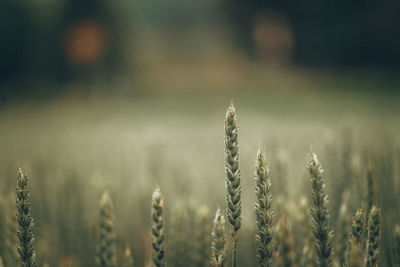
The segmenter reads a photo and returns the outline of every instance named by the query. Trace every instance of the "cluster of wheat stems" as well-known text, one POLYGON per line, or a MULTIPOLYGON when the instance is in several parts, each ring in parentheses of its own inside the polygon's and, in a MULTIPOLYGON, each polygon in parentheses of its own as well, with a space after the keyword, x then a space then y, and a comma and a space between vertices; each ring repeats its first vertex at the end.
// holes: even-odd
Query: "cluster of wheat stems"
MULTIPOLYGON (((239 165, 238 124, 234 106, 231 104, 228 108, 225 119, 225 161, 226 215, 219 207, 215 214, 211 236, 211 244, 207 245, 204 228, 200 228, 196 236, 197 248, 203 252, 198 253, 196 261, 198 266, 205 266, 204 262, 208 261, 212 266, 221 267, 226 266, 228 252, 225 234, 225 217, 230 226, 232 266, 237 267, 239 233, 242 223, 241 211, 242 205, 241 175, 239 165), (209 246, 209 254, 204 252, 209 246)), ((258 258, 258 266, 296 266, 293 244, 293 237, 288 229, 289 225, 283 209, 280 213, 278 222, 274 223, 274 214, 272 207, 271 180, 269 176, 269 169, 264 151, 260 146, 256 154, 255 169, 255 190, 256 200, 254 207, 257 231, 255 236, 256 248, 255 253, 258 258)), ((310 249, 311 245, 305 242, 304 249, 305 259, 311 261, 314 266, 338 266, 339 262, 335 255, 333 243, 334 233, 329 221, 328 199, 322 174, 323 170, 316 155, 312 153, 307 168, 311 183, 311 229, 314 236, 313 250, 310 249)), ((371 185, 368 192, 370 197, 367 207, 358 209, 353 218, 351 230, 346 237, 344 258, 341 263, 344 266, 377 266, 379 258, 379 243, 381 235, 381 217, 380 210, 373 201, 371 185)), ((33 222, 30 211, 28 178, 20 169, 17 176, 16 199, 16 233, 18 244, 17 250, 19 265, 23 267, 33 267, 38 266, 34 246, 34 239, 32 230, 33 222)), ((112 200, 110 195, 107 191, 102 195, 99 205, 98 249, 97 266, 112 267, 118 266, 116 247, 116 236, 114 228, 114 217, 112 200)), ((152 265, 159 267, 166 266, 166 234, 164 219, 164 198, 158 186, 152 195, 151 210, 151 225, 152 265)), ((133 266, 133 260, 130 248, 126 246, 120 266, 133 266)), ((394 232, 398 241, 396 262, 400 263, 399 255, 400 251, 400 227, 397 225, 394 232)), ((202 224, 207 222, 206 209, 203 208, 198 214, 197 220, 202 224)), ((372 168, 368 166, 368 180, 371 184, 372 168)), ((0 256, 0 266, 3 266, 3 260, 0 256)), ((298 266, 307 265, 310 263, 300 263, 298 266)))

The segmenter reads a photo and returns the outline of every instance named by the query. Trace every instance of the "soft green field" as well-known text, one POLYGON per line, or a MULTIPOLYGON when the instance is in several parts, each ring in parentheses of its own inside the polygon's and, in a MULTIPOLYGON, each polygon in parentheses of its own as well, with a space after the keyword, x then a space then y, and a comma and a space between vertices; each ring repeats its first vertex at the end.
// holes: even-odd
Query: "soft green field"
MULTIPOLYGON (((254 194, 254 162, 257 148, 260 144, 265 146, 270 163, 274 201, 288 214, 294 236, 297 258, 301 258, 302 235, 297 223, 302 214, 299 207, 299 198, 309 196, 310 184, 305 167, 311 151, 320 155, 331 205, 332 227, 339 224, 337 214, 342 201, 343 192, 349 191, 347 223, 365 198, 365 166, 367 158, 376 163, 376 201, 381 205, 384 219, 381 266, 391 266, 393 246, 391 240, 393 224, 399 223, 398 205, 399 175, 400 137, 399 133, 400 95, 393 92, 399 88, 400 80, 391 76, 366 71, 352 72, 334 72, 295 70, 278 71, 270 67, 247 65, 242 69, 225 69, 225 78, 202 66, 189 68, 182 80, 171 74, 186 67, 173 66, 164 74, 155 68, 150 71, 155 79, 143 78, 132 84, 108 85, 98 91, 91 89, 84 94, 75 89, 70 93, 54 94, 44 100, 31 94, 30 99, 12 97, 0 107, 0 186, 3 196, 4 215, 11 216, 8 194, 14 190, 17 167, 23 168, 30 178, 32 212, 35 222, 34 231, 39 262, 55 266, 94 266, 96 254, 96 229, 98 222, 98 203, 102 190, 110 189, 115 206, 118 250, 122 251, 127 243, 131 246, 137 266, 142 266, 149 258, 148 236, 151 193, 156 185, 160 185, 165 197, 167 224, 167 242, 172 247, 177 246, 174 238, 181 234, 186 249, 181 256, 189 262, 192 251, 190 232, 174 233, 168 232, 181 215, 190 225, 192 212, 203 204, 208 206, 210 213, 209 228, 217 206, 225 208, 224 155, 223 123, 227 106, 233 98, 240 123, 239 138, 243 196, 243 227, 239 235, 239 266, 253 266, 256 262, 254 247, 255 220, 253 212, 254 194), (137 91, 130 92, 130 86, 137 91)), ((175 253, 169 249, 170 266, 177 266, 175 253)), ((281 213, 275 204, 276 222, 281 213)), ((349 229, 338 229, 338 236, 349 229)))

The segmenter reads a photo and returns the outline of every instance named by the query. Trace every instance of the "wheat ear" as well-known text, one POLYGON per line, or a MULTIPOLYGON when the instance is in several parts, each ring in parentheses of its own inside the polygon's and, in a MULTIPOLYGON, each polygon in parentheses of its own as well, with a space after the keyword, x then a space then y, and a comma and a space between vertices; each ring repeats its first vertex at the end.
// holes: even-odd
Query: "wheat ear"
POLYGON ((159 188, 156 188, 152 196, 152 208, 151 212, 152 228, 151 232, 153 252, 152 255, 153 262, 156 267, 162 267, 166 266, 165 251, 165 231, 164 220, 162 216, 163 214, 163 203, 164 205, 163 197, 159 188))
POLYGON ((116 248, 114 228, 114 220, 113 205, 110 193, 106 190, 102 195, 99 204, 100 213, 99 236, 99 252, 97 260, 99 266, 104 267, 116 267, 116 248))
POLYGON ((322 267, 331 266, 334 252, 333 245, 333 231, 329 224, 328 197, 325 191, 325 185, 322 176, 323 170, 316 155, 313 153, 307 167, 310 175, 312 187, 311 199, 312 203, 311 213, 312 217, 312 229, 315 239, 314 249, 316 260, 316 265, 322 267))
POLYGON ((36 258, 36 254, 35 250, 33 246, 34 238, 32 231, 33 224, 33 220, 30 214, 30 209, 28 181, 28 177, 19 169, 17 177, 16 197, 17 217, 18 230, 17 231, 17 237, 19 244, 17 251, 19 255, 20 265, 22 267, 37 267, 36 258))
POLYGON ((273 251, 272 240, 274 231, 273 220, 273 212, 271 211, 272 197, 270 192, 271 188, 271 182, 269 176, 269 170, 266 161, 266 157, 261 147, 257 150, 256 169, 255 175, 256 187, 255 191, 256 195, 255 211, 257 223, 258 231, 256 235, 257 247, 256 253, 259 259, 259 266, 271 266, 272 262, 273 251))
POLYGON ((221 212, 220 209, 217 209, 214 221, 212 233, 211 254, 211 260, 212 266, 217 267, 224 267, 225 265, 225 260, 226 252, 225 247, 226 241, 224 233, 225 233, 225 221, 224 217, 221 212))
POLYGON ((237 244, 238 240, 237 233, 241 226, 241 191, 240 180, 239 157, 238 134, 238 129, 237 118, 233 104, 228 107, 225 119, 225 163, 226 185, 227 192, 226 196, 227 200, 227 215, 228 221, 232 226, 231 236, 233 240, 232 249, 232 266, 236 267, 237 244))
POLYGON ((380 212, 379 208, 375 205, 373 205, 369 214, 368 224, 367 231, 368 229, 366 248, 366 267, 374 267, 378 265, 379 253, 379 243, 381 235, 381 231, 380 212))

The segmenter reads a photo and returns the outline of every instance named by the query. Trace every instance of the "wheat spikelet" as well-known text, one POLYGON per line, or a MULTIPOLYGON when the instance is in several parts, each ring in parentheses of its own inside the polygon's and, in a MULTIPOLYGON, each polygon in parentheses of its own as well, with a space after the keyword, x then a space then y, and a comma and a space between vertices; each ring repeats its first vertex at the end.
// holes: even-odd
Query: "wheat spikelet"
POLYGON ((225 221, 224 217, 221 212, 220 209, 217 209, 214 221, 212 233, 211 254, 211 262, 214 267, 224 267, 225 265, 225 259, 226 253, 225 246, 226 242, 224 234, 225 230, 225 221))
POLYGON ((134 261, 132 255, 131 250, 129 246, 130 245, 126 245, 123 257, 123 262, 122 267, 133 267, 134 265, 134 261))
POLYGON ((279 220, 277 225, 276 238, 277 243, 276 258, 276 266, 283 267, 293 267, 297 266, 295 262, 296 262, 296 255, 294 247, 294 238, 292 233, 288 224, 286 215, 283 212, 279 220))
POLYGON ((241 226, 241 195, 240 176, 239 161, 238 130, 237 119, 234 106, 232 104, 228 107, 225 119, 225 166, 226 182, 227 196, 226 194, 227 202, 227 215, 228 221, 232 226, 231 236, 233 240, 232 251, 232 266, 236 267, 236 254, 238 238, 237 233, 241 226))
POLYGON ((364 211, 361 207, 360 209, 358 209, 353 217, 352 226, 352 235, 356 240, 357 243, 361 244, 362 242, 362 238, 365 227, 365 219, 364 211))
POLYGON ((380 211, 378 207, 374 205, 373 205, 370 212, 368 221, 368 225, 367 229, 368 231, 366 247, 366 266, 369 267, 374 267, 378 265, 379 253, 379 243, 381 235, 380 223, 380 211))
POLYGON ((98 261, 98 266, 105 267, 116 267, 116 249, 114 228, 114 224, 113 222, 114 218, 113 209, 113 205, 111 197, 109 192, 105 191, 102 195, 99 203, 100 213, 99 238, 99 249, 97 261, 98 261))
POLYGON ((256 196, 255 211, 257 223, 258 231, 256 235, 257 247, 256 253, 259 258, 259 266, 271 266, 273 253, 272 241, 274 230, 272 223, 273 217, 273 213, 271 210, 272 199, 270 191, 271 189, 271 182, 268 176, 269 171, 268 167, 266 163, 266 158, 261 147, 257 150, 256 169, 255 175, 256 185, 256 190, 255 188, 256 196))
POLYGON ((352 227, 347 246, 345 266, 350 267, 363 266, 362 244, 362 240, 364 229, 364 221, 365 216, 362 208, 358 209, 353 217, 352 223, 352 227))
POLYGON ((36 254, 35 250, 33 246, 34 238, 32 231, 33 221, 30 214, 29 192, 28 183, 28 177, 19 169, 17 177, 16 197, 17 217, 18 228, 17 232, 17 236, 19 244, 17 251, 18 251, 20 264, 21 267, 37 267, 36 258, 36 254))
POLYGON ((156 188, 152 196, 152 208, 151 213, 152 227, 151 234, 153 251, 152 256, 153 262, 156 267, 162 267, 166 266, 165 251, 165 234, 164 220, 162 216, 163 212, 163 198, 160 189, 156 188))
POLYGON ((328 198, 324 190, 325 185, 322 176, 323 171, 316 155, 312 153, 311 159, 307 166, 311 178, 312 190, 311 198, 312 202, 311 214, 312 216, 312 229, 315 239, 314 249, 317 265, 322 267, 331 266, 334 252, 332 243, 333 235, 333 231, 329 225, 328 198))

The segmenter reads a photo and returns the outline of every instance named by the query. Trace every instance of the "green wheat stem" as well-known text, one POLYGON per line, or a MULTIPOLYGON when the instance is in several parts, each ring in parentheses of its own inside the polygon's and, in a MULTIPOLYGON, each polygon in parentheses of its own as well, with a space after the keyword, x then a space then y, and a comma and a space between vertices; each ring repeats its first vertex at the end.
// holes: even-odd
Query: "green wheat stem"
POLYGON ((33 224, 33 220, 30 214, 30 209, 28 181, 28 177, 19 169, 17 177, 16 197, 17 217, 17 222, 18 228, 17 233, 17 237, 19 244, 17 251, 19 255, 20 267, 37 267, 36 258, 36 254, 35 250, 33 246, 34 238, 32 231, 33 224))
POLYGON ((228 221, 232 226, 231 236, 233 241, 232 248, 232 266, 236 267, 237 255, 237 244, 238 240, 237 233, 241 226, 241 191, 240 180, 239 157, 238 134, 238 125, 235 110, 233 103, 228 107, 225 119, 225 166, 226 186, 227 192, 226 196, 227 202, 227 215, 228 221))
POLYGON ((255 211, 257 223, 258 231, 256 235, 257 247, 256 253, 259 259, 259 265, 269 267, 272 263, 273 250, 272 241, 274 231, 274 227, 272 223, 274 213, 271 210, 272 201, 271 190, 271 182, 269 176, 269 170, 266 161, 266 157, 261 147, 257 150, 256 169, 255 176, 256 186, 256 190, 255 188, 256 196, 255 211))
POLYGON ((312 189, 311 199, 312 203, 311 213, 312 217, 312 229, 315 239, 314 249, 316 260, 316 266, 324 267, 331 266, 334 252, 333 245, 333 231, 329 224, 328 197, 325 191, 325 185, 322 176, 323 170, 316 155, 313 153, 307 167, 311 179, 312 189))

